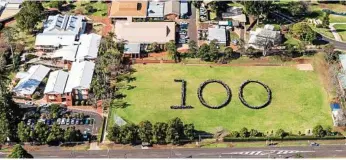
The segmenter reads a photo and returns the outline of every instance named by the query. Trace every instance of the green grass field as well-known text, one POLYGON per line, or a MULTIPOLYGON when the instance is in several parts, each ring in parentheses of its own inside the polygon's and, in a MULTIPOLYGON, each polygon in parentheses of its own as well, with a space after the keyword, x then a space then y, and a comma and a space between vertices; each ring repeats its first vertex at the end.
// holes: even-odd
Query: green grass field
MULTIPOLYGON (((211 132, 217 127, 221 126, 230 130, 238 130, 244 127, 257 129, 264 132, 274 130, 281 128, 287 131, 291 131, 296 134, 298 131, 305 132, 305 129, 309 129, 318 124, 325 125, 332 125, 327 95, 320 82, 317 73, 300 71, 292 67, 220 67, 198 66, 186 66, 179 64, 154 64, 150 65, 133 65, 137 71, 134 75, 137 79, 132 83, 136 88, 124 91, 127 96, 124 100, 130 104, 126 109, 114 109, 112 112, 131 122, 137 123, 143 120, 149 120, 153 122, 162 121, 166 121, 175 117, 179 117, 185 122, 195 124, 196 129, 211 132), (230 104, 222 109, 216 110, 209 109, 201 105, 197 96, 197 89, 201 83, 208 79, 218 79, 223 81, 231 87, 233 96, 230 104), (245 107, 240 101, 238 97, 239 86, 247 79, 258 80, 268 85, 272 89, 273 97, 272 102, 268 107, 258 110, 253 110, 245 107), (187 80, 187 104, 193 106, 193 109, 180 110, 174 110, 170 109, 170 105, 179 105, 181 100, 180 95, 181 83, 176 83, 172 80, 181 78, 187 80)), ((226 94, 225 90, 220 85, 214 84, 210 84, 205 88, 204 97, 210 104, 220 104, 225 100, 226 94)), ((262 104, 266 98, 266 91, 262 87, 255 85, 249 85, 245 90, 246 100, 252 104, 262 104)))
POLYGON ((338 33, 341 37, 343 41, 346 41, 346 24, 335 24, 334 27, 338 33))

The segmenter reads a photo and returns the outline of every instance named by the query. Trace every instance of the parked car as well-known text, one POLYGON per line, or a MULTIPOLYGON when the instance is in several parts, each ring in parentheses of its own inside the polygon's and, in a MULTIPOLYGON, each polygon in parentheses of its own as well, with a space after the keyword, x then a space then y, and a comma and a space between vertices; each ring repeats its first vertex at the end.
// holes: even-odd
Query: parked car
POLYGON ((47 103, 41 103, 39 106, 39 107, 43 107, 47 106, 47 103))
POLYGON ((65 125, 66 123, 66 118, 62 118, 61 123, 61 125, 65 125))
POLYGON ((61 123, 61 118, 58 118, 56 122, 57 122, 58 125, 62 124, 61 123))
POLYGON ((27 124, 27 125, 31 125, 32 121, 32 119, 28 119, 27 124))
POLYGON ((40 122, 44 124, 46 124, 46 119, 44 118, 42 118, 37 121, 40 122))
POLYGON ((84 119, 79 119, 80 122, 78 123, 81 125, 85 124, 84 123, 84 119))
POLYGON ((80 124, 80 121, 77 117, 75 124, 78 125, 80 124))
POLYGON ((90 119, 90 125, 94 124, 94 119, 90 119))
POLYGON ((319 146, 319 144, 315 142, 312 142, 311 141, 310 146, 319 146))
POLYGON ((75 118, 72 118, 71 121, 71 125, 74 125, 75 123, 75 118))
POLYGON ((70 118, 66 119, 66 125, 70 125, 70 119, 68 119, 70 118))
POLYGON ((26 101, 25 104, 28 105, 33 105, 35 104, 31 101, 26 101))
POLYGON ((52 125, 52 120, 50 119, 46 119, 46 124, 48 125, 52 125))
POLYGON ((90 124, 90 118, 86 118, 85 121, 84 125, 85 124, 90 124))

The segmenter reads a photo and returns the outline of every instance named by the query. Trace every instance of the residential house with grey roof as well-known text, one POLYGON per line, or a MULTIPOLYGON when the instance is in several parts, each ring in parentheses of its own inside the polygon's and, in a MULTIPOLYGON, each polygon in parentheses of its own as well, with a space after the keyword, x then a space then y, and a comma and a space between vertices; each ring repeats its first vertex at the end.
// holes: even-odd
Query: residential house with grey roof
POLYGON ((221 28, 215 27, 214 28, 210 27, 208 29, 208 39, 209 43, 213 40, 218 40, 216 41, 220 44, 226 44, 227 42, 227 37, 226 30, 225 28, 221 28))
POLYGON ((56 70, 58 71, 51 72, 48 79, 44 92, 45 96, 44 98, 46 101, 47 102, 61 102, 65 101, 64 92, 64 91, 69 73, 68 75, 68 72, 66 72, 62 70, 56 70))
POLYGON ((256 49, 262 50, 266 50, 268 48, 281 44, 282 40, 282 36, 280 32, 281 31, 276 31, 274 30, 274 26, 270 25, 265 25, 264 28, 258 28, 254 31, 250 31, 250 37, 248 42, 248 46, 250 46, 256 49))

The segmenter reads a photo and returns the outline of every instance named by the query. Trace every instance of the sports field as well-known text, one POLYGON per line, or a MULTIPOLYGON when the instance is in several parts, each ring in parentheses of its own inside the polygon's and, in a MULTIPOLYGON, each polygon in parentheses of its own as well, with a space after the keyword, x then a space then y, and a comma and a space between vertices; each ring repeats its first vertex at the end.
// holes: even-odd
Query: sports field
MULTIPOLYGON (((130 104, 126 109, 114 109, 112 112, 131 122, 137 123, 143 120, 149 120, 153 122, 164 121, 176 117, 180 117, 184 122, 193 123, 195 124, 196 129, 211 132, 217 127, 221 126, 230 130, 238 130, 243 127, 254 128, 264 132, 274 130, 281 128, 287 131, 291 131, 296 134, 298 131, 305 132, 305 129, 311 129, 317 124, 332 126, 332 121, 327 96, 319 80, 317 73, 311 72, 300 71, 292 67, 232 67, 186 66, 179 64, 149 64, 145 65, 133 65, 137 72, 133 74, 136 80, 130 84, 137 87, 133 89, 124 91, 127 96, 124 100, 130 104), (221 109, 215 110, 204 107, 199 101, 197 95, 197 90, 200 84, 207 79, 218 79, 228 84, 232 91, 232 100, 229 105, 221 109), (264 109, 256 110, 250 109, 241 104, 238 95, 239 88, 243 81, 248 80, 258 80, 266 84, 271 88, 273 98, 271 104, 264 109), (187 90, 186 103, 194 107, 193 109, 176 110, 170 109, 170 105, 179 105, 181 100, 181 83, 174 82, 174 79, 185 79, 187 82, 187 90)), ((214 105, 220 104, 225 100, 226 92, 220 84, 210 84, 205 89, 203 95, 207 102, 214 105)), ((251 104, 260 104, 266 101, 266 92, 264 88, 255 84, 251 84, 246 87, 244 92, 245 98, 251 104)))

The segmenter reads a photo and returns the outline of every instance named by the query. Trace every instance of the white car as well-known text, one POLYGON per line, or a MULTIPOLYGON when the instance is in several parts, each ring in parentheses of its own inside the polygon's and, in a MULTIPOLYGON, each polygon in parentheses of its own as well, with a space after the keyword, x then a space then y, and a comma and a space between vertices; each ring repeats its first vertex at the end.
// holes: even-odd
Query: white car
POLYGON ((26 100, 25 105, 33 105, 35 104, 31 101, 27 101, 26 100))

